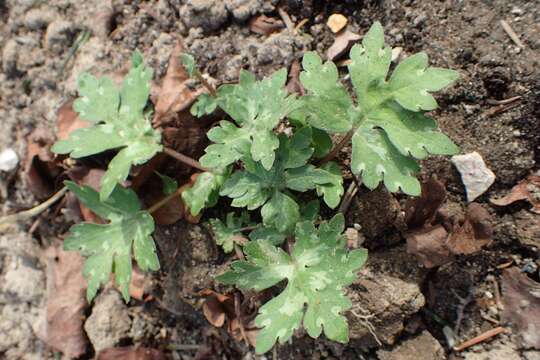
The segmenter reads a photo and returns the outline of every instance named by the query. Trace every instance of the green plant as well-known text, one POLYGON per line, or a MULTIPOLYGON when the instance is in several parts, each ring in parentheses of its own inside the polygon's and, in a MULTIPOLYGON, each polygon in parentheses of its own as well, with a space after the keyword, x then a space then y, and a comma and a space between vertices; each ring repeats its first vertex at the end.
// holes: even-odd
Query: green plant
POLYGON ((421 187, 413 174, 419 169, 415 159, 423 159, 429 154, 454 154, 458 149, 445 135, 437 131, 435 122, 423 114, 437 105, 430 92, 441 89, 457 79, 457 74, 449 70, 428 67, 426 54, 413 55, 399 64, 388 79, 392 50, 384 45, 382 26, 376 22, 365 36, 362 44, 352 47, 349 71, 356 93, 355 102, 339 81, 337 67, 331 62, 323 63, 316 53, 305 53, 300 79, 307 92, 305 96, 288 95, 285 89, 287 74, 285 68, 260 81, 247 71, 241 71, 238 84, 226 84, 214 90, 199 72, 192 57, 183 54, 182 59, 189 74, 198 79, 208 90, 192 107, 191 112, 199 117, 220 108, 230 117, 207 132, 211 142, 199 162, 162 146, 158 130, 152 128, 147 103, 151 73, 144 65, 138 51, 134 54, 132 67, 119 92, 110 79, 81 75, 79 86, 81 96, 73 106, 81 117, 94 123, 91 127, 75 131, 68 140, 60 141, 52 148, 56 152, 78 158, 113 149, 119 151, 110 163, 99 192, 67 182, 66 186, 89 208, 110 223, 104 225, 77 224, 64 244, 67 250, 78 250, 87 257, 84 272, 89 279, 88 300, 92 299, 112 272, 127 302, 131 268, 131 253, 142 269, 157 270, 159 265, 151 235, 155 225, 150 214, 179 193, 193 215, 199 215, 203 209, 214 206, 221 196, 230 198, 232 208, 247 208, 238 216, 229 212, 224 223, 218 219, 208 220, 218 242, 226 253, 242 246, 247 259, 233 262, 230 270, 217 278, 220 282, 258 291, 272 287, 286 280, 286 285, 282 293, 261 307, 256 323, 261 329, 257 338, 257 353, 266 352, 278 341, 285 342, 302 323, 310 336, 317 337, 323 332, 330 339, 346 343, 348 339, 348 326, 343 314, 352 305, 344 293, 344 287, 352 283, 367 257, 366 250, 347 251, 345 245, 343 216, 338 214, 328 222, 320 222, 318 198, 305 204, 305 200, 321 197, 331 210, 339 205, 343 192, 342 165, 332 161, 339 151, 352 140, 351 170, 372 190, 382 181, 389 190, 418 196, 421 187), (160 151, 201 170, 192 186, 184 189, 169 178, 160 174, 167 197, 147 210, 141 210, 135 192, 121 186, 133 164, 142 164, 160 151), (329 133, 347 133, 334 148, 329 133))

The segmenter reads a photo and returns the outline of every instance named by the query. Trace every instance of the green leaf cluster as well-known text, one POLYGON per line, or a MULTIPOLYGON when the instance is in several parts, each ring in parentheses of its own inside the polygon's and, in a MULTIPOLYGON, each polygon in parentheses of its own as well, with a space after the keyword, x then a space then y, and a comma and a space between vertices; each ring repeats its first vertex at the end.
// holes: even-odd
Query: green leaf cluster
POLYGON ((120 289, 125 300, 129 300, 129 287, 132 271, 132 254, 140 269, 144 271, 159 269, 159 263, 154 242, 151 236, 154 230, 154 221, 149 213, 140 209, 140 204, 137 196, 133 190, 117 186, 106 201, 102 201, 96 191, 87 186, 79 186, 72 182, 66 181, 66 185, 86 207, 102 218, 110 221, 106 224, 82 223, 76 225, 71 228, 69 237, 65 239, 64 246, 65 250, 78 251, 87 258, 84 265, 83 273, 88 280, 87 297, 89 302, 94 298, 101 284, 107 284, 113 272, 116 283, 120 289))
POLYGON ((307 91, 307 95, 299 100, 302 104, 292 117, 318 129, 334 133, 352 132, 352 150, 351 169, 353 173, 361 176, 364 184, 373 190, 381 181, 392 193, 400 190, 411 195, 420 195, 420 185, 414 174, 420 169, 415 159, 424 159, 428 154, 449 155, 459 152, 457 146, 445 135, 438 131, 435 121, 423 113, 437 108, 437 103, 431 93, 443 89, 459 78, 457 72, 441 68, 429 67, 427 55, 423 52, 409 57, 398 64, 390 75, 391 48, 385 45, 383 29, 380 23, 375 23, 365 36, 361 44, 354 45, 350 53, 351 62, 348 67, 356 97, 356 105, 344 86, 339 82, 337 68, 333 62, 323 63, 319 56, 312 52, 305 54, 303 61, 303 71, 300 75, 301 82, 307 91))
POLYGON ((216 278, 221 282, 237 286, 242 289, 264 290, 286 280, 287 284, 281 293, 261 307, 255 321, 256 325, 261 328, 256 340, 256 352, 263 353, 270 350, 276 341, 283 343, 290 339, 294 331, 302 325, 310 336, 316 338, 323 332, 327 338, 344 343, 348 341, 348 324, 342 313, 351 307, 351 302, 344 294, 344 287, 350 285, 357 277, 356 273, 363 265, 367 258, 367 252, 362 249, 347 251, 345 247, 346 240, 342 233, 344 229, 344 219, 341 213, 328 222, 322 222, 318 229, 309 221, 298 223, 295 232, 295 244, 290 254, 265 239, 250 242, 243 248, 248 259, 232 262, 231 270, 216 278))
POLYGON ((220 195, 227 196, 233 199, 231 205, 235 207, 247 207, 248 211, 261 207, 261 213, 264 225, 274 228, 283 233, 290 233, 301 218, 300 207, 291 191, 304 192, 309 190, 316 189, 323 195, 326 202, 330 207, 336 207, 343 192, 341 172, 336 164, 330 164, 325 168, 319 168, 307 163, 313 153, 311 145, 311 128, 301 128, 290 138, 282 134, 278 138, 280 145, 276 152, 274 165, 267 171, 262 164, 254 161, 249 157, 243 158, 244 170, 234 172, 225 182, 221 188, 220 195))
POLYGON ((90 121, 94 124, 87 128, 78 129, 71 133, 68 139, 56 142, 52 148, 53 152, 60 154, 69 154, 73 158, 80 158, 101 153, 107 150, 120 149, 110 162, 107 170, 101 181, 100 196, 102 200, 108 199, 118 183, 123 182, 128 177, 131 166, 145 163, 162 149, 160 134, 152 128, 149 118, 149 114, 144 112, 150 91, 150 81, 152 77, 152 70, 147 68, 143 62, 142 56, 137 50, 133 55, 131 68, 124 80, 120 91, 110 77, 97 78, 87 73, 80 75, 78 83, 80 97, 74 102, 73 108, 79 115, 81 119, 90 121))

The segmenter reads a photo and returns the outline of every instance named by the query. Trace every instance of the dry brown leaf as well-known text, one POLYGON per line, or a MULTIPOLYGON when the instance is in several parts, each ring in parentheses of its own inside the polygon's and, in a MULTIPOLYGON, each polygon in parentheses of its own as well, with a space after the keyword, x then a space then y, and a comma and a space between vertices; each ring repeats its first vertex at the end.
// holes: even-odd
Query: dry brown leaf
POLYGON ((254 320, 250 321, 246 327, 244 324, 243 330, 240 326, 241 324, 238 318, 234 318, 229 324, 229 328, 228 331, 236 341, 241 341, 245 339, 251 346, 256 347, 256 338, 260 330, 256 327, 254 320))
POLYGON ((455 224, 447 244, 448 247, 453 254, 471 254, 479 251, 482 247, 491 243, 492 239, 493 231, 491 223, 491 218, 489 212, 480 205, 476 203, 472 203, 468 205, 466 217, 463 225, 455 224))
POLYGON ((436 267, 451 262, 456 255, 465 255, 474 253, 478 251, 484 246, 491 242, 493 232, 489 213, 478 204, 472 202, 468 207, 466 216, 462 224, 457 222, 450 225, 450 230, 448 230, 441 224, 432 225, 427 224, 420 228, 406 234, 408 253, 415 255, 420 263, 427 268, 436 267))
POLYGON ((234 301, 232 297, 215 292, 209 289, 206 289, 201 292, 201 295, 205 296, 205 300, 202 307, 203 313, 210 324, 216 327, 222 327, 227 319, 233 319, 235 316, 234 305, 234 301))
POLYGON ((133 264, 132 269, 132 273, 131 280, 129 286, 129 293, 132 298, 139 300, 143 300, 144 295, 145 273, 139 269, 137 265, 133 264))
POLYGON ((540 176, 536 175, 530 175, 515 186, 512 189, 509 194, 499 199, 490 199, 491 203, 497 206, 507 206, 517 201, 523 200, 527 200, 532 206, 532 211, 536 213, 540 214, 540 176))
POLYGON ((451 261, 453 257, 450 251, 446 246, 446 242, 448 238, 448 233, 442 225, 437 225, 437 226, 430 228, 413 232, 407 235, 407 252, 416 256, 419 262, 426 268, 431 268, 445 264, 451 261))
POLYGON ((528 348, 534 348, 540 351, 540 284, 534 281, 514 267, 503 271, 503 295, 504 311, 502 316, 505 321, 511 322, 514 327, 519 333, 523 347, 528 348))
POLYGON ((82 274, 83 260, 82 256, 75 252, 65 252, 59 246, 49 248, 47 254, 49 258, 48 279, 47 307, 45 341, 51 347, 61 352, 69 358, 76 358, 86 353, 87 341, 83 328, 84 314, 87 305, 85 295, 87 284, 86 280, 82 274))
POLYGON ((181 56, 184 51, 184 48, 181 42, 178 42, 170 56, 167 71, 160 88, 158 98, 155 107, 155 114, 152 122, 156 126, 166 123, 179 112, 189 109, 198 96, 204 92, 204 89, 193 90, 186 85, 187 80, 189 80, 189 76, 181 61, 181 56))
POLYGON ((446 200, 446 190, 443 183, 434 178, 432 178, 426 182, 422 183, 422 187, 421 196, 417 198, 410 198, 405 204, 405 221, 409 229, 415 229, 421 227, 425 224, 429 224, 433 222, 439 209, 446 200))
POLYGON ((296 93, 301 96, 305 95, 305 90, 300 81, 299 77, 301 70, 300 62, 295 59, 291 66, 288 77, 289 77, 286 87, 290 94, 296 93))
POLYGON ((263 35, 269 35, 272 33, 277 32, 281 30, 285 27, 284 23, 280 20, 262 15, 250 19, 249 24, 249 28, 252 32, 263 35))
POLYGON ((50 147, 53 142, 52 136, 42 128, 36 128, 27 138, 27 152, 23 169, 27 184, 31 192, 39 199, 47 198, 52 192, 54 188, 54 180, 61 170, 54 161, 54 157, 50 151, 50 147))
POLYGON ((74 111, 72 107, 73 101, 71 100, 64 103, 59 109, 57 113, 57 120, 56 124, 57 128, 56 137, 57 135, 57 140, 64 140, 68 139, 70 133, 77 129, 89 127, 93 123, 86 121, 82 120, 78 117, 78 113, 74 111))
POLYGON ((347 24, 348 20, 344 15, 340 14, 332 14, 328 19, 326 25, 330 28, 333 33, 337 33, 343 29, 347 24))
POLYGON ((332 61, 337 59, 348 51, 352 46, 355 43, 361 39, 361 36, 352 32, 348 30, 344 30, 335 36, 334 42, 327 51, 326 56, 327 54, 327 59, 332 61))
POLYGON ((170 358, 163 351, 156 349, 133 346, 128 347, 112 348, 103 350, 97 355, 96 360, 120 360, 118 359, 127 360, 166 360, 170 358))

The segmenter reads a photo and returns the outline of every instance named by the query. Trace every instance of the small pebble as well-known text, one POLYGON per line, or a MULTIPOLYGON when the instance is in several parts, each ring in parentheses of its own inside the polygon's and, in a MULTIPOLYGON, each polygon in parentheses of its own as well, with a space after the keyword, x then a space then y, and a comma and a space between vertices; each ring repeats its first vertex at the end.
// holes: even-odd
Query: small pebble
POLYGON ((19 159, 17 154, 13 149, 9 148, 7 149, 6 149, 0 153, 0 170, 3 171, 8 172, 14 170, 17 166, 19 162, 19 159))
POLYGON ((454 164, 461 175, 462 181, 465 187, 467 195, 467 201, 470 202, 474 200, 485 192, 495 181, 495 175, 486 165, 481 155, 477 152, 460 155, 456 155, 451 158, 451 162, 454 164))
POLYGON ((327 25, 331 30, 334 34, 340 31, 346 26, 348 21, 346 17, 344 15, 340 14, 333 14, 328 18, 327 25))

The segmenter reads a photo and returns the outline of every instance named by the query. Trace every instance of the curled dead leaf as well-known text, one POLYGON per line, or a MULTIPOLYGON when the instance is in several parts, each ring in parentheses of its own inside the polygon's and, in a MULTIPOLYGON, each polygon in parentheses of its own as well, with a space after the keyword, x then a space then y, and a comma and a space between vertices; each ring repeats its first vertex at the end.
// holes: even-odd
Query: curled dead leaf
POLYGON ((302 96, 305 95, 305 90, 299 79, 300 74, 301 70, 300 62, 296 59, 291 65, 288 77, 289 77, 286 87, 289 93, 296 93, 302 96))
POLYGON ((155 107, 155 113, 152 121, 155 127, 170 121, 176 114, 182 111, 189 111, 190 107, 200 94, 206 91, 202 88, 194 90, 187 86, 187 82, 190 78, 181 60, 181 56, 185 49, 179 40, 171 53, 166 74, 162 81, 155 107))
POLYGON ((497 199, 490 199, 490 203, 497 206, 507 206, 513 203, 518 201, 525 200, 529 202, 532 206, 532 211, 540 215, 540 176, 536 175, 530 175, 515 186, 511 190, 507 195, 501 198, 497 199))
POLYGON ((503 297, 504 309, 502 317, 506 321, 511 322, 514 327, 520 336, 521 342, 524 348, 532 348, 540 350, 540 284, 534 281, 514 267, 503 271, 503 297))
POLYGON ((333 60, 337 59, 346 53, 352 46, 355 43, 361 39, 361 36, 352 32, 348 30, 344 30, 335 36, 334 43, 328 49, 326 54, 328 60, 333 60))
POLYGON ((249 28, 252 32, 263 35, 269 35, 273 33, 281 30, 285 27, 284 23, 280 20, 262 15, 250 19, 249 24, 249 28))
POLYGON ((451 262, 456 255, 465 255, 475 253, 492 241, 493 231, 489 212, 477 203, 470 203, 464 217, 460 206, 455 216, 440 208, 446 200, 446 192, 443 184, 434 178, 422 184, 422 195, 418 198, 408 200, 405 206, 405 217, 409 230, 405 235, 407 242, 407 249, 408 253, 415 255, 420 263, 427 268, 436 267, 451 262))
POLYGON ((409 229, 413 229, 421 227, 425 224, 429 224, 434 221, 438 211, 446 199, 446 190, 444 184, 435 178, 432 178, 421 184, 421 196, 416 198, 409 198, 405 204, 405 221, 409 229))
POLYGON ((51 134, 42 128, 36 128, 27 138, 27 152, 23 169, 27 185, 30 191, 39 199, 45 199, 52 193, 54 186, 54 179, 60 174, 61 170, 54 160, 54 155, 49 151, 53 141, 51 134))
POLYGON ((234 301, 232 297, 218 293, 209 289, 206 289, 201 292, 201 295, 206 296, 202 307, 204 316, 205 316, 209 323, 216 327, 222 327, 225 323, 226 319, 231 319, 235 317, 234 305, 234 301))
POLYGON ((416 256, 418 260, 424 267, 429 268, 444 265, 452 260, 453 256, 446 245, 446 242, 448 238, 448 233, 442 225, 438 225, 431 228, 419 230, 411 233, 407 235, 407 252, 416 256))
POLYGON ((453 254, 471 254, 477 252, 484 246, 488 245, 492 240, 493 231, 489 212, 480 205, 476 203, 472 203, 468 205, 466 217, 463 225, 455 224, 447 244, 448 247, 453 254))

